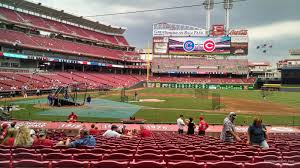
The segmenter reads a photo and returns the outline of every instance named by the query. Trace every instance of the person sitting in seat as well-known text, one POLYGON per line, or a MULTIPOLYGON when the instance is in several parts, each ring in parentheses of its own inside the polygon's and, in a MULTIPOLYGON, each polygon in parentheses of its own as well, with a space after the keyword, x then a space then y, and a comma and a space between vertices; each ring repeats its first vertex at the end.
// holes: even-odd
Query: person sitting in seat
POLYGON ((48 139, 47 138, 47 134, 46 130, 42 130, 40 131, 39 132, 37 138, 34 140, 33 145, 34 146, 39 146, 39 145, 43 146, 47 146, 52 147, 53 145, 53 141, 48 139))
POLYGON ((31 147, 33 143, 34 139, 33 140, 33 136, 31 136, 30 129, 24 125, 22 126, 20 126, 17 133, 14 143, 14 146, 17 147, 31 147))
POLYGON ((68 116, 68 122, 74 123, 78 121, 77 120, 78 116, 73 112, 68 116))
POLYGON ((142 138, 151 137, 151 133, 150 130, 148 130, 143 126, 141 124, 140 129, 140 135, 142 138))
POLYGON ((14 145, 15 138, 17 131, 16 129, 9 129, 6 136, 3 141, 2 144, 3 145, 13 147, 14 145))
POLYGON ((67 147, 74 148, 78 147, 83 146, 95 147, 96 145, 96 140, 91 134, 90 136, 88 130, 83 129, 83 130, 80 131, 80 138, 76 140, 71 142, 70 138, 67 139, 65 144, 67 147))
POLYGON ((117 132, 118 131, 118 127, 116 125, 112 125, 110 130, 108 130, 101 136, 108 138, 114 138, 127 137, 131 137, 129 136, 123 135, 117 132))
POLYGON ((91 135, 96 136, 98 132, 95 128, 95 125, 93 124, 92 123, 91 128, 89 131, 89 135, 91 135))

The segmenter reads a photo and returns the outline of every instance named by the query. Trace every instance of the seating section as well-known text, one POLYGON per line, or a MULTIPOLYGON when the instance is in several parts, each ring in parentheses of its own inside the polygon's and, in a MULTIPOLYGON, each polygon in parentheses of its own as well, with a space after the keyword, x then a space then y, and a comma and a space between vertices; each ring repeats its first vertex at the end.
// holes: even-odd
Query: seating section
POLYGON ((184 83, 188 83, 207 84, 254 84, 256 80, 256 78, 250 77, 251 78, 242 77, 238 78, 220 77, 182 77, 168 77, 164 76, 156 77, 155 76, 150 78, 150 81, 157 82, 171 82, 184 83))
POLYGON ((137 60, 138 54, 134 52, 130 51, 131 52, 125 52, 120 50, 116 50, 85 44, 72 42, 70 41, 57 39, 55 38, 51 38, 43 36, 33 35, 29 35, 22 32, 12 31, 10 30, 0 29, 0 35, 1 37, 0 42, 8 44, 15 45, 48 51, 51 51, 76 55, 88 56, 100 58, 105 58, 117 60, 124 60, 124 57, 126 57, 126 61, 137 60))
POLYGON ((33 15, 28 14, 1 7, 0 8, 0 19, 3 19, 7 21, 16 23, 41 29, 68 35, 75 36, 86 39, 99 41, 102 42, 115 45, 124 46, 129 46, 128 42, 126 40, 123 36, 119 35, 117 36, 104 34, 102 33, 90 30, 64 23, 40 17, 33 15))
POLYGON ((22 86, 27 86, 29 90, 44 89, 53 89, 59 86, 69 84, 75 82, 84 83, 83 88, 87 87, 89 89, 100 89, 98 88, 107 89, 125 87, 129 87, 145 79, 145 77, 136 75, 125 75, 117 74, 99 73, 95 73, 71 72, 73 73, 66 72, 44 73, 35 74, 23 73, 18 73, 0 72, 0 90, 21 90, 22 86))
POLYGON ((182 72, 188 73, 207 74, 247 74, 248 72, 248 60, 246 59, 229 59, 231 60, 223 59, 215 59, 209 60, 211 59, 193 58, 154 58, 152 61, 152 72, 157 73, 168 73, 173 72, 171 73, 182 72))
MULTIPOLYGON (((89 168, 98 167, 137 168, 151 168, 153 167, 162 168, 166 167, 171 168, 214 168, 218 167, 231 168, 258 167, 256 168, 269 167, 296 167, 300 165, 300 134, 270 134, 268 141, 270 148, 265 150, 261 149, 257 146, 250 146, 245 143, 246 135, 242 136, 243 142, 234 144, 228 144, 220 142, 218 138, 210 136, 197 136, 179 135, 175 132, 153 132, 150 138, 142 138, 136 137, 132 138, 110 139, 105 138, 100 135, 95 136, 97 143, 96 148, 86 147, 82 147, 77 149, 60 146, 52 147, 45 147, 41 146, 28 148, 13 148, 0 146, 0 167, 84 167, 89 168), (246 153, 253 152, 253 156, 246 153), (285 148, 281 148, 284 144, 285 148)), ((65 137, 64 133, 57 131, 48 131, 47 137, 57 142, 65 137)))

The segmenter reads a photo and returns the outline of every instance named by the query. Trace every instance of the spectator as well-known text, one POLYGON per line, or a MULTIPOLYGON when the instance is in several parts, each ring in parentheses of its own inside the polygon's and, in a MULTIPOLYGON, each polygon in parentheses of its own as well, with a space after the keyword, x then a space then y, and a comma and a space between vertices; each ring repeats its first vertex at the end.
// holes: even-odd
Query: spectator
POLYGON ((236 113, 234 112, 230 112, 228 116, 228 117, 225 118, 223 123, 223 127, 222 131, 220 135, 220 139, 224 142, 234 142, 234 140, 239 141, 241 140, 237 134, 235 130, 234 121, 236 118, 236 113))
POLYGON ((74 123, 77 122, 77 118, 78 118, 76 114, 73 112, 68 116, 68 122, 74 123))
POLYGON ((266 140, 267 138, 267 131, 265 125, 262 124, 262 120, 258 118, 254 118, 253 124, 249 126, 248 131, 248 139, 247 144, 258 145, 264 149, 268 149, 269 147, 266 140))
POLYGON ((100 133, 100 129, 99 131, 98 127, 95 127, 96 133, 96 135, 99 135, 100 133))
POLYGON ((13 129, 9 129, 5 138, 4 137, 4 141, 2 143, 3 145, 12 147, 13 145, 14 147, 14 143, 17 130, 13 129))
POLYGON ((47 134, 46 130, 41 130, 40 132, 39 130, 38 137, 34 140, 33 145, 34 146, 39 146, 39 145, 43 146, 47 146, 52 147, 53 145, 53 141, 48 139, 47 138, 47 134))
POLYGON ((95 125, 93 124, 92 123, 91 128, 89 131, 89 135, 91 135, 96 136, 98 132, 95 128, 95 125))
POLYGON ((65 144, 66 144, 67 147, 71 147, 74 148, 82 146, 86 146, 95 147, 96 145, 96 139, 91 135, 89 135, 88 130, 84 130, 86 129, 80 131, 80 139, 78 139, 72 142, 69 141, 72 141, 68 138, 65 144))
POLYGON ((2 142, 7 135, 8 128, 8 124, 7 123, 3 123, 1 126, 0 133, 0 143, 2 143, 2 142))
POLYGON ((91 104, 91 98, 90 94, 87 98, 87 103, 90 104, 91 104))
POLYGON ((14 142, 14 146, 17 147, 31 147, 34 140, 31 136, 30 133, 30 129, 27 127, 23 125, 24 126, 19 127, 18 131, 16 135, 15 141, 14 142))
POLYGON ((117 132, 118 128, 116 125, 112 125, 110 130, 107 130, 103 135, 104 137, 109 138, 116 138, 125 137, 129 137, 125 135, 123 135, 117 132))
POLYGON ((199 118, 199 122, 198 127, 199 125, 198 130, 198 135, 205 135, 205 132, 206 130, 209 126, 207 122, 205 122, 203 117, 201 115, 199 118))
POLYGON ((187 135, 194 135, 194 130, 196 126, 195 125, 193 121, 193 118, 189 118, 189 121, 187 125, 188 127, 187 135))
POLYGON ((151 132, 145 128, 145 127, 141 125, 140 128, 140 135, 142 138, 151 137, 151 132))
POLYGON ((182 114, 181 116, 180 114, 180 116, 177 120, 178 132, 179 134, 183 134, 184 131, 183 131, 185 123, 183 119, 184 119, 182 114))

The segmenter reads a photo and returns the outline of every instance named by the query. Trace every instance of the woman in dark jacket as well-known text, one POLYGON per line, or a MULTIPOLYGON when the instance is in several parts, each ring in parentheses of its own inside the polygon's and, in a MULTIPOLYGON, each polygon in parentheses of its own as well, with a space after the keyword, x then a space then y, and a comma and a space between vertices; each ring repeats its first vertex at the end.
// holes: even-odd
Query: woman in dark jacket
POLYGON ((188 126, 187 136, 188 135, 194 135, 194 130, 196 126, 195 125, 193 121, 193 118, 189 118, 189 122, 187 126, 188 126))

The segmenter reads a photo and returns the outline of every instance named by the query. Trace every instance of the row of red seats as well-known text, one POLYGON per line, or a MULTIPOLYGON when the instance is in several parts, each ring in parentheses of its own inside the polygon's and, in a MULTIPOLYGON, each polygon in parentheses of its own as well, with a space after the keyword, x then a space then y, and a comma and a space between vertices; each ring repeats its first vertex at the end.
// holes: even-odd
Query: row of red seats
POLYGON ((119 35, 109 35, 94 31, 67 24, 52 20, 32 15, 20 12, 5 8, 1 7, 0 8, 0 13, 7 21, 14 22, 21 24, 25 24, 25 25, 34 27, 35 28, 40 28, 46 30, 57 32, 64 34, 75 36, 82 38, 99 41, 116 45, 127 46, 129 45, 127 41, 123 36, 119 35))
POLYGON ((35 35, 28 35, 22 32, 13 31, 4 29, 0 29, 1 42, 8 43, 12 45, 18 45, 35 49, 42 49, 48 51, 50 50, 58 52, 72 54, 81 55, 85 55, 100 58, 107 58, 117 60, 124 60, 125 56, 129 62, 131 59, 136 60, 137 53, 131 52, 127 52, 119 50, 110 49, 92 45, 72 42, 71 41, 63 40, 41 36, 35 35), (128 59, 128 55, 130 56, 128 59))
POLYGON ((47 74, 39 73, 41 74, 32 74, 14 73, 0 72, 0 87, 2 87, 2 90, 14 90, 12 87, 16 88, 15 90, 20 90, 24 85, 28 85, 29 89, 52 89, 62 85, 69 84, 74 82, 87 83, 87 87, 90 89, 98 89, 99 87, 106 86, 114 88, 118 88, 124 86, 129 87, 143 80, 144 77, 136 75, 117 74, 95 73, 89 73, 75 72, 71 73, 63 72, 58 72, 47 74))
POLYGON ((250 163, 237 163, 230 161, 223 161, 214 163, 210 162, 205 163, 203 162, 186 161, 178 162, 171 162, 167 164, 162 162, 148 161, 133 162, 128 164, 127 162, 119 162, 111 160, 96 161, 90 162, 86 162, 71 160, 49 161, 22 160, 18 161, 12 161, 14 162, 6 161, 0 161, 0 166, 7 168, 30 168, 34 167, 45 168, 75 168, 73 167, 80 168, 255 168, 299 168, 300 163, 281 163, 283 164, 277 163, 268 162, 250 163))

